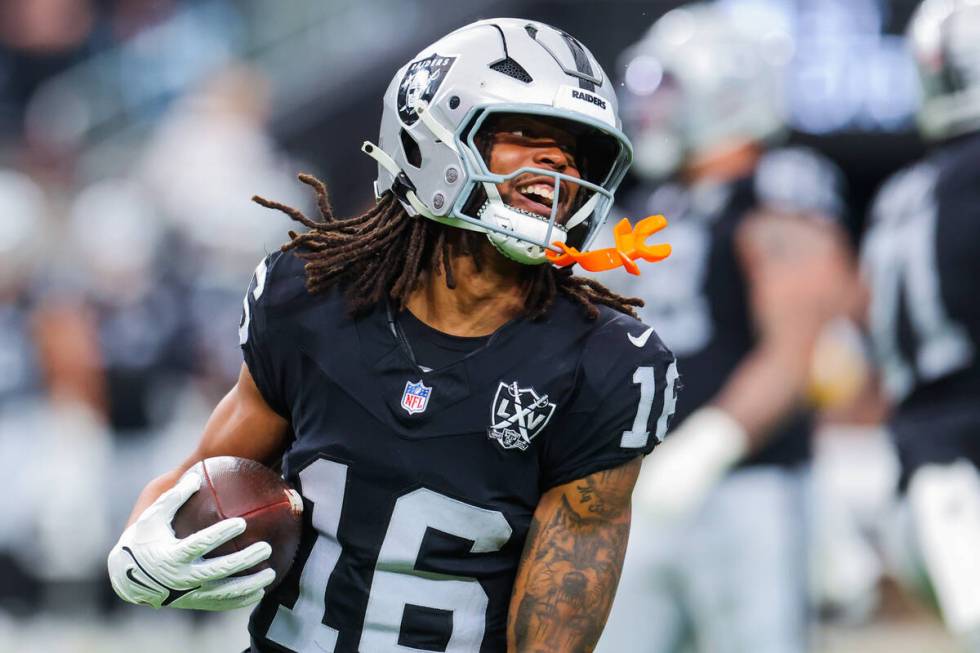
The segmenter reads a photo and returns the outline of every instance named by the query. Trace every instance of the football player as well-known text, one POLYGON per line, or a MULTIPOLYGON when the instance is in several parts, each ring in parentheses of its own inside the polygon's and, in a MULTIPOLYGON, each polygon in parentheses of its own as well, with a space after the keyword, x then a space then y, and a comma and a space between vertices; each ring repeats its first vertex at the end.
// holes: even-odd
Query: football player
POLYGON ((644 183, 622 203, 628 216, 655 208, 672 220, 673 264, 631 280, 623 274, 612 287, 647 299, 643 315, 675 353, 684 379, 674 434, 645 462, 634 496, 634 526, 620 588, 599 651, 660 652, 694 649, 714 653, 741 651, 791 653, 805 650, 807 625, 802 484, 811 426, 804 400, 812 349, 825 323, 839 311, 855 271, 843 231, 836 221, 842 210, 838 170, 831 164, 805 148, 773 148, 785 126, 780 99, 783 64, 792 47, 779 25, 730 13, 717 5, 685 5, 661 17, 639 43, 624 53, 624 121, 636 149, 634 168, 644 183))
POLYGON ((923 98, 918 117, 920 131, 933 150, 921 161, 895 174, 884 184, 874 202, 862 253, 863 270, 871 291, 868 322, 885 389, 893 405, 889 426, 898 450, 910 543, 932 586, 946 625, 973 651, 980 651, 980 477, 977 468, 980 463, 980 304, 976 298, 980 289, 980 3, 969 0, 926 0, 915 12, 907 36, 921 76, 923 98))
POLYGON ((641 459, 665 434, 675 401, 677 365, 654 332, 631 315, 640 303, 548 263, 554 242, 585 250, 601 225, 631 158, 631 146, 621 131, 613 85, 591 53, 574 38, 541 22, 496 18, 468 25, 435 42, 397 72, 385 95, 380 141, 362 148, 379 163, 375 206, 357 218, 336 219, 322 183, 301 175, 316 190, 323 221, 312 221, 293 208, 258 198, 258 202, 284 211, 309 228, 259 264, 247 293, 239 335, 245 360, 238 383, 215 409, 197 449, 177 468, 150 482, 135 506, 131 523, 109 556, 109 575, 119 596, 131 602, 160 606, 221 610, 258 603, 250 620, 251 651, 575 651, 593 648, 612 602, 629 531, 630 497, 641 459), (269 594, 270 571, 230 577, 270 555, 266 542, 214 560, 200 555, 243 531, 242 519, 228 520, 176 541, 169 520, 202 480, 186 469, 202 458, 228 453, 278 465, 304 496, 307 518, 302 548, 290 573, 269 594))

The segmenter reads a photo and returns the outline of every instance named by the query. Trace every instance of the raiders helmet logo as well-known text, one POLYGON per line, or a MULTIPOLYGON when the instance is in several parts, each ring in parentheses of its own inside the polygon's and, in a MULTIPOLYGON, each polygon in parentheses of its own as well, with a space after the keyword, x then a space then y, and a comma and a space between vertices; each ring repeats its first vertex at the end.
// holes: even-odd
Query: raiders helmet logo
POLYGON ((510 383, 500 382, 492 404, 491 417, 491 425, 488 429, 488 436, 497 441, 505 449, 518 449, 522 451, 527 449, 532 439, 540 433, 549 422, 556 408, 556 404, 548 401, 548 394, 539 396, 533 388, 519 388, 517 381, 510 383))
POLYGON ((413 125, 418 119, 417 108, 420 102, 430 102, 456 60, 456 57, 445 57, 434 53, 431 57, 411 62, 399 85, 397 99, 397 110, 400 120, 407 126, 413 125))

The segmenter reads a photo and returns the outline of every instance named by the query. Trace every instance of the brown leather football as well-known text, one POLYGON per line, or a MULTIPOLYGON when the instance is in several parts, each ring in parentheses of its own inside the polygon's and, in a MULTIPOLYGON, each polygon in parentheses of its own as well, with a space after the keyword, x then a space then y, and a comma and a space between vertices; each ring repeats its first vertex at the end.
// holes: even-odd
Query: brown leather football
POLYGON ((226 518, 241 517, 246 520, 246 531, 207 554, 206 558, 232 553, 259 541, 268 542, 273 550, 270 558, 237 575, 251 574, 269 567, 276 571, 276 579, 267 591, 280 582, 285 576, 295 558, 301 535, 303 506, 301 497, 276 472, 256 461, 230 456, 206 458, 193 467, 201 473, 203 480, 201 487, 178 511, 173 521, 173 529, 178 538, 182 538, 226 518))

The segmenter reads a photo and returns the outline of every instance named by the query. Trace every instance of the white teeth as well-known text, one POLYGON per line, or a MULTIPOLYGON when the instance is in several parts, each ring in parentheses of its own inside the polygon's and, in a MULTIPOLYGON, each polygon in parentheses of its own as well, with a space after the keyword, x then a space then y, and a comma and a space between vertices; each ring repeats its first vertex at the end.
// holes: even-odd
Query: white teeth
POLYGON ((518 191, 525 195, 533 194, 538 196, 547 200, 549 204, 552 202, 554 194, 554 187, 550 185, 537 183, 539 184, 531 184, 523 187, 519 187, 518 191))

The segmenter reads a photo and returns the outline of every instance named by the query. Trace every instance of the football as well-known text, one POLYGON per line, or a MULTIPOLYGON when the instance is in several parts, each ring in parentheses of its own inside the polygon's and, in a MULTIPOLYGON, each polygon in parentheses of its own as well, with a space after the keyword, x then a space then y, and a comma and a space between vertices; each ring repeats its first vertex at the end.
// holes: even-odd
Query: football
POLYGON ((230 456, 206 458, 194 465, 203 477, 201 488, 188 499, 175 515, 173 526, 176 537, 183 538, 226 518, 241 517, 246 520, 246 530, 240 535, 207 554, 207 558, 233 553, 259 541, 268 542, 272 550, 270 558, 236 575, 251 574, 271 566, 276 573, 276 579, 267 591, 280 582, 288 571, 296 554, 301 535, 303 503, 300 495, 273 470, 256 461, 230 456))

